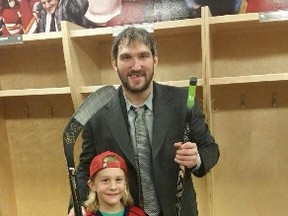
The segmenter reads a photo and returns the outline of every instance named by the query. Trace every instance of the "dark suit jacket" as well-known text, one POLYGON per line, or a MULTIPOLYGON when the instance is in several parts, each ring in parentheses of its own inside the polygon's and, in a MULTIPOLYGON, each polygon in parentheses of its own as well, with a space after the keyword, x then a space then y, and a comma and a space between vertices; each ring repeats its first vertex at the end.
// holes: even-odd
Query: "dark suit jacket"
MULTIPOLYGON (((163 215, 168 216, 172 216, 174 210, 176 194, 176 185, 179 166, 174 161, 176 150, 173 146, 174 143, 183 140, 183 135, 186 110, 186 105, 187 89, 161 85, 154 82, 153 105, 154 118, 152 142, 153 160, 153 171, 157 193, 162 207, 163 215)), ((136 205, 139 205, 139 188, 132 144, 129 135, 129 128, 122 88, 120 87, 117 91, 116 96, 94 115, 88 122, 84 128, 83 133, 83 150, 80 156, 80 163, 77 172, 77 178, 80 183, 80 191, 82 202, 87 192, 87 183, 89 165, 93 157, 97 154, 107 150, 115 151, 126 159, 128 170, 130 191, 136 205)), ((202 164, 198 172, 193 174, 200 177, 204 176, 218 161, 219 153, 218 147, 204 122, 204 117, 197 103, 192 110, 191 125, 191 141, 197 143, 199 152, 202 160, 202 164)), ((197 215, 196 195, 192 183, 190 173, 185 178, 185 187, 183 195, 182 216, 193 216, 197 215)))

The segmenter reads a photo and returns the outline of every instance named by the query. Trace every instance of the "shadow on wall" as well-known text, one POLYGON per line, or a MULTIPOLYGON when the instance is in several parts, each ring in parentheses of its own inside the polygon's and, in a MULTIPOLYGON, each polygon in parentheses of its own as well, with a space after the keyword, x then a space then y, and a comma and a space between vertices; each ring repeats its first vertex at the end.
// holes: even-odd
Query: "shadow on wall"
POLYGON ((4 206, 2 196, 0 193, 0 216, 4 216, 5 215, 4 212, 4 206))

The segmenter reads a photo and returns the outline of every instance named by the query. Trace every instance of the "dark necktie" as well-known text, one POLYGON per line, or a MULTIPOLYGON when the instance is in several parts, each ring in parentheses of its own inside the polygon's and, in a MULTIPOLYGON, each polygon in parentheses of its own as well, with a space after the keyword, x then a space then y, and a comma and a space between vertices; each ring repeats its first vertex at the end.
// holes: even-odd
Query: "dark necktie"
POLYGON ((135 123, 135 132, 137 152, 138 158, 138 162, 140 174, 140 179, 142 190, 143 198, 142 196, 143 201, 142 206, 147 214, 150 216, 158 216, 160 211, 158 200, 156 194, 155 187, 152 179, 152 150, 149 137, 148 131, 146 126, 144 117, 145 107, 143 106, 138 108, 133 108, 136 114, 135 123))
POLYGON ((55 14, 54 12, 51 16, 50 28, 50 32, 55 32, 56 31, 55 20, 55 14))

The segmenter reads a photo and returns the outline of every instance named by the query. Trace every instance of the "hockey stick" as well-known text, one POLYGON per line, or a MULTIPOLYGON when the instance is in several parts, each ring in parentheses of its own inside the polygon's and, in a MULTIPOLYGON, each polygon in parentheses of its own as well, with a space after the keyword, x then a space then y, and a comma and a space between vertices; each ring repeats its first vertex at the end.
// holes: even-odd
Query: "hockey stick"
MULTIPOLYGON (((185 123, 184 128, 183 140, 184 142, 188 142, 190 141, 189 137, 190 133, 190 129, 189 124, 190 126, 191 115, 192 109, 194 105, 196 90, 197 81, 197 77, 190 77, 189 84, 187 99, 187 110, 185 123)), ((178 175, 177 183, 176 200, 175 207, 175 211, 174 215, 176 216, 180 216, 181 212, 181 208, 182 196, 184 188, 185 167, 184 165, 179 165, 180 169, 178 175)))
POLYGON ((116 89, 112 86, 104 86, 91 94, 87 97, 79 108, 75 112, 68 123, 63 133, 63 140, 64 152, 68 171, 70 187, 71 188, 72 196, 74 206, 75 216, 82 216, 81 206, 77 182, 76 175, 75 165, 74 160, 74 146, 77 139, 84 126, 87 122, 92 116, 94 114, 107 103, 108 103, 111 98, 115 95, 116 89))

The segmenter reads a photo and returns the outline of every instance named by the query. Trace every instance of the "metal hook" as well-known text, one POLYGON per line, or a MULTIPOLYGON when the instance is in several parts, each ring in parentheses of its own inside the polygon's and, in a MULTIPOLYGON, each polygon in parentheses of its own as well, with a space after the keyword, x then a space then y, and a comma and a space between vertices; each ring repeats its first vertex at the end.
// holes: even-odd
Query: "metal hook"
POLYGON ((48 107, 49 111, 48 115, 50 118, 53 117, 53 108, 50 104, 48 107))
POLYGON ((215 101, 215 97, 213 100, 212 98, 211 105, 211 111, 213 112, 217 112, 218 111, 218 107, 217 106, 214 110, 213 105, 215 101))
POLYGON ((245 96, 243 95, 241 95, 240 104, 241 108, 245 108, 245 96))
POLYGON ((28 118, 29 116, 29 110, 28 106, 25 106, 24 109, 24 116, 28 118))
POLYGON ((277 106, 277 95, 278 94, 274 93, 272 95, 272 106, 275 107, 277 106))

